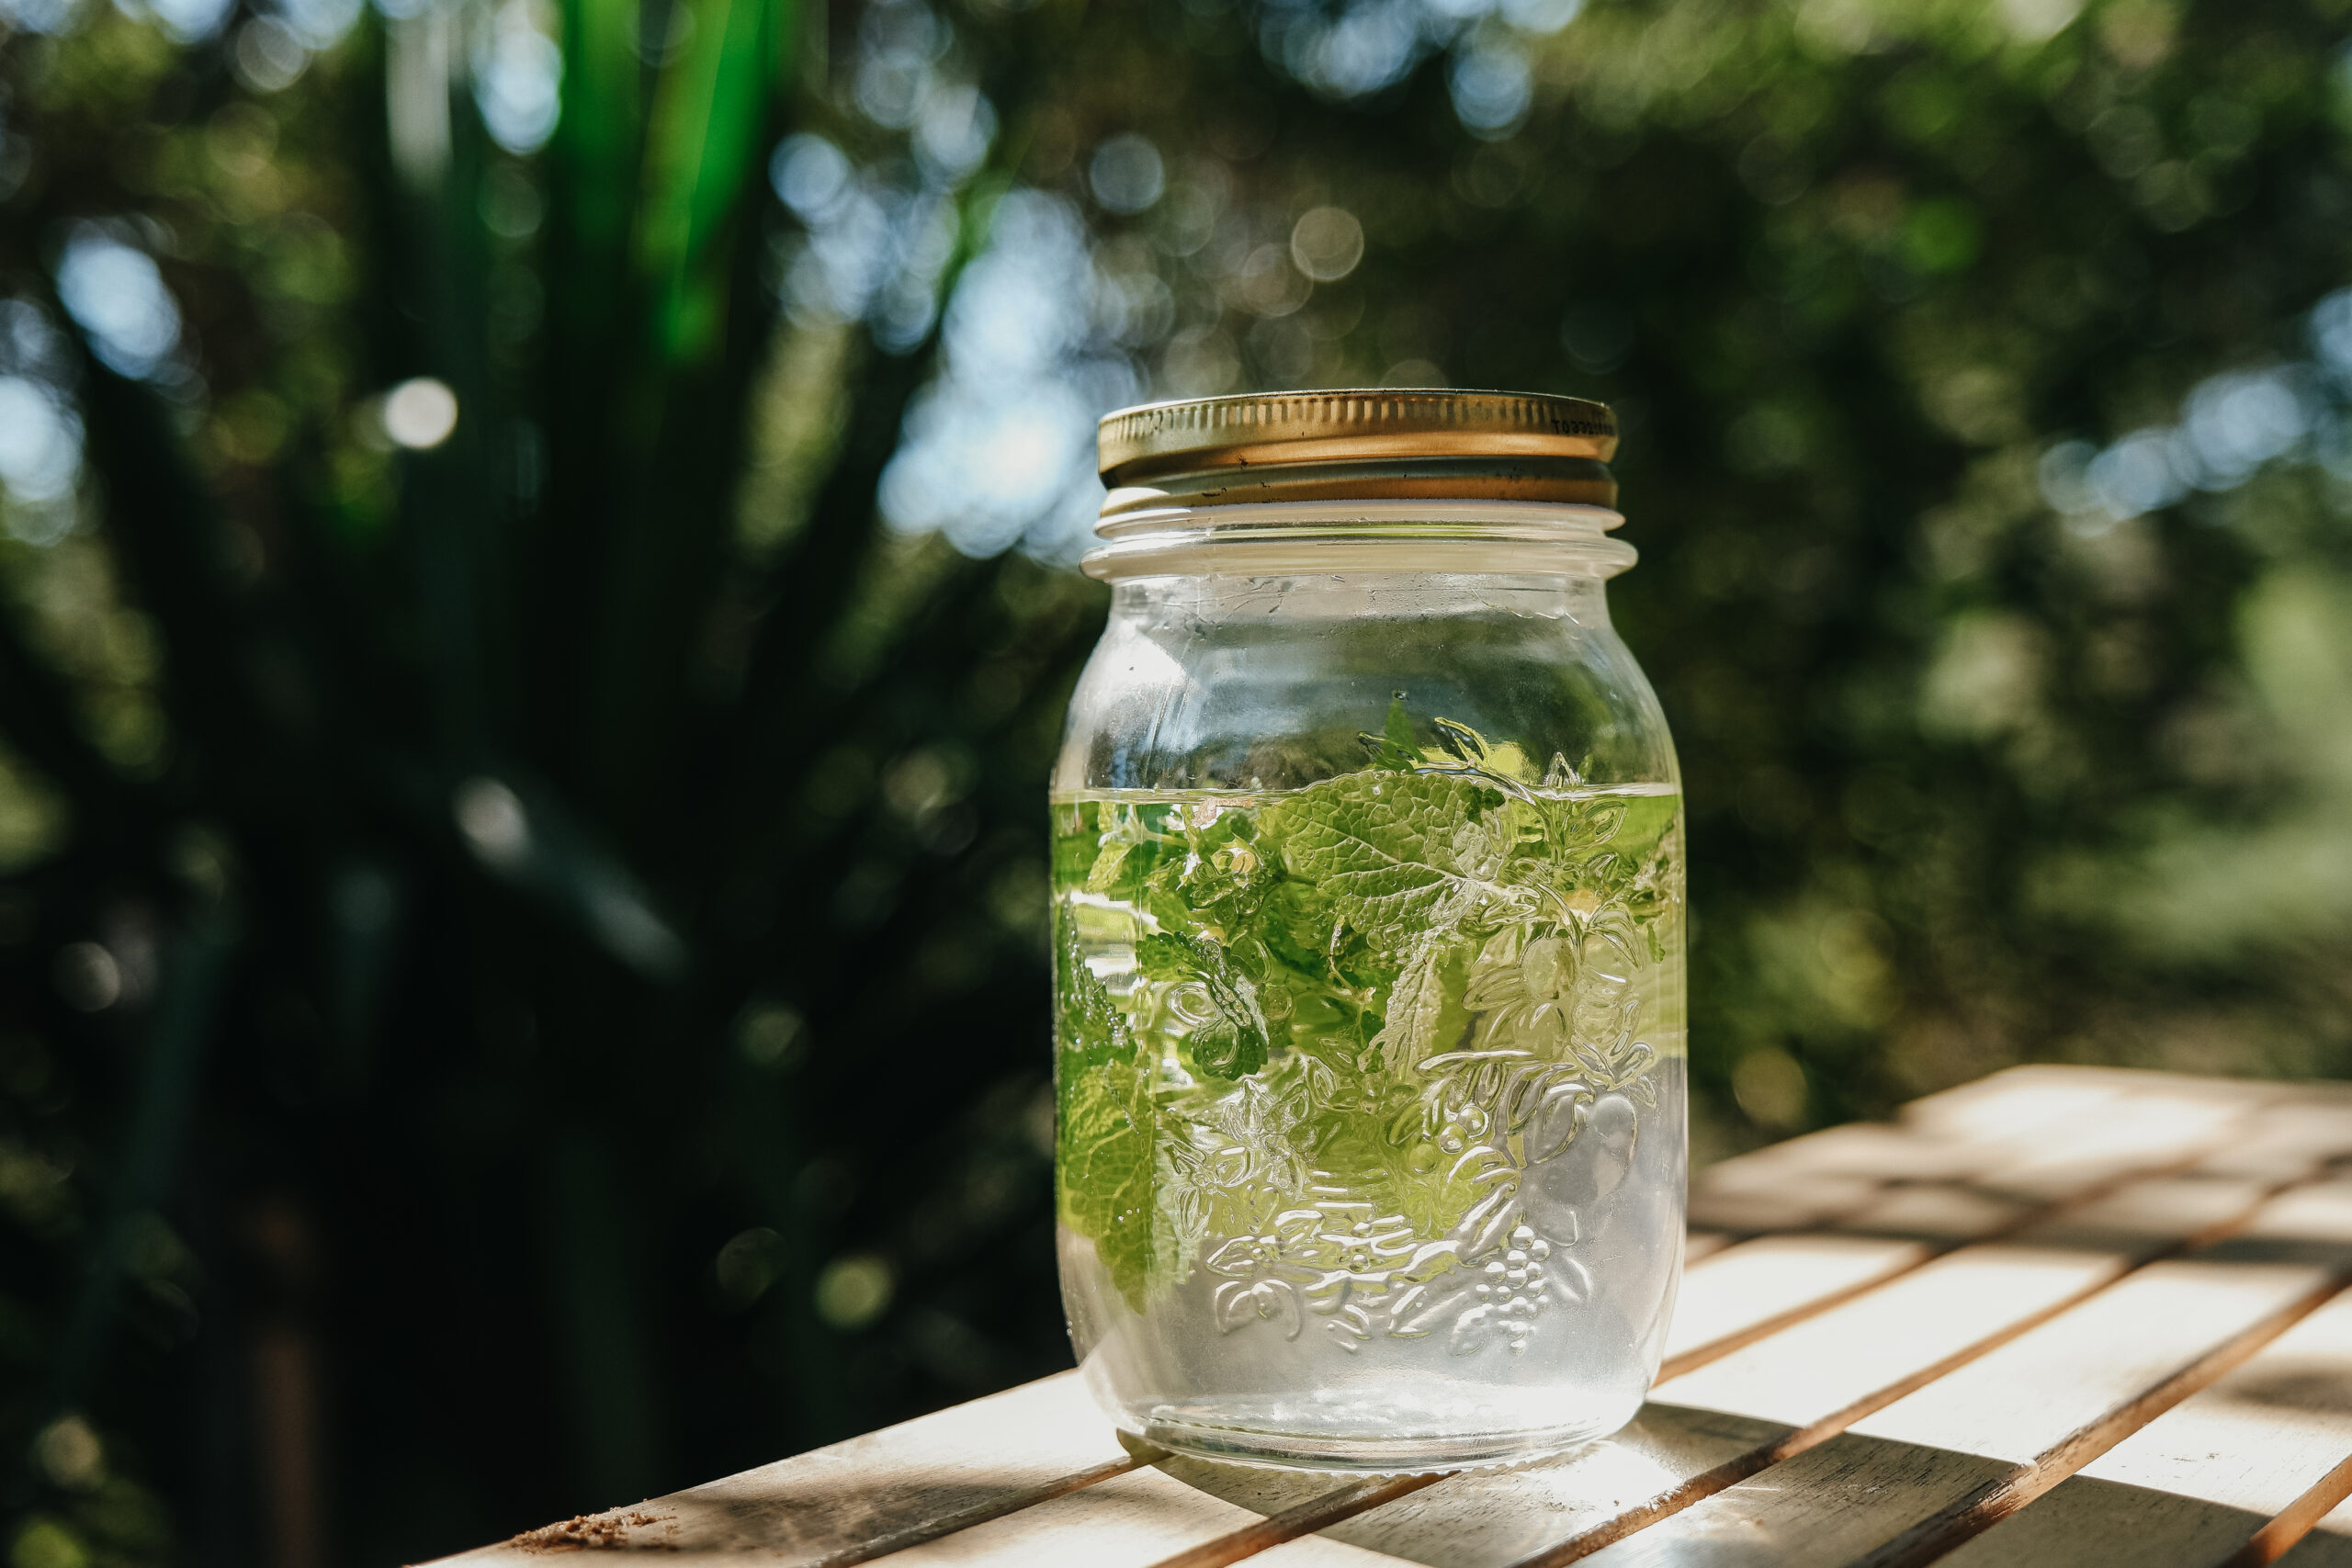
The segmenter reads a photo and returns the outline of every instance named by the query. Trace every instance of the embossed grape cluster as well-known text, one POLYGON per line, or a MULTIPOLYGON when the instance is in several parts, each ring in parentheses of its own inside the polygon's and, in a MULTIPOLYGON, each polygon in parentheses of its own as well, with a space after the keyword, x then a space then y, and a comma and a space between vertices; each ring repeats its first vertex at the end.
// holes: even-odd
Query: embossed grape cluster
POLYGON ((1510 1249, 1486 1264, 1474 1293, 1512 1321, 1510 1349, 1522 1351, 1534 1317, 1548 1305, 1544 1260, 1550 1256, 1550 1244, 1523 1224, 1509 1234, 1510 1249))
POLYGON ((1438 1140, 1438 1146, 1446 1155, 1458 1155, 1472 1142, 1483 1136, 1488 1125, 1488 1115, 1476 1104, 1461 1104, 1447 1107, 1443 1127, 1438 1140))

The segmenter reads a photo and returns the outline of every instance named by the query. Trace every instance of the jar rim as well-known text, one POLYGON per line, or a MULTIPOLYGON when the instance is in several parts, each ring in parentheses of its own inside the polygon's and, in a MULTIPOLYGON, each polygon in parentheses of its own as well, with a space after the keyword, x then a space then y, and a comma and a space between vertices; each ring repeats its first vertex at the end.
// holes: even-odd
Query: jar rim
POLYGON ((1104 516, 1094 531, 1105 542, 1082 557, 1081 570, 1104 581, 1163 575, 1258 575, 1347 571, 1530 573, 1613 578, 1637 562, 1638 551, 1609 535, 1624 521, 1614 509, 1589 504, 1521 501, 1372 498, 1342 502, 1265 502, 1204 507, 1169 505, 1104 516))

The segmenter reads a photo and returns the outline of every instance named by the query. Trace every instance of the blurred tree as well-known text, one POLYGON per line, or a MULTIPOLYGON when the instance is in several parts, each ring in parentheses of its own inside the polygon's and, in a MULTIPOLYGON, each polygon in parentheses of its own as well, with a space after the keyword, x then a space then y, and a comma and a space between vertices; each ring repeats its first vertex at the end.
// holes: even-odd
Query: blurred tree
POLYGON ((1089 423, 1118 402, 1255 387, 1453 381, 1596 394, 1624 414, 1627 531, 1647 558, 1615 597, 1682 738, 1692 801, 1702 1148, 1845 1118, 2029 1055, 2267 1073, 2344 1069, 2352 935, 2352 452, 2344 433, 2352 374, 2352 82, 2333 4, 1617 0, 871 0, 817 12, 740 0, 0 0, 0 1477, 17 1564, 411 1559, 716 1473, 1046 1370, 1065 1359, 1047 1238, 1041 791, 1064 694, 1101 611, 1069 561, 1093 506, 1089 423))

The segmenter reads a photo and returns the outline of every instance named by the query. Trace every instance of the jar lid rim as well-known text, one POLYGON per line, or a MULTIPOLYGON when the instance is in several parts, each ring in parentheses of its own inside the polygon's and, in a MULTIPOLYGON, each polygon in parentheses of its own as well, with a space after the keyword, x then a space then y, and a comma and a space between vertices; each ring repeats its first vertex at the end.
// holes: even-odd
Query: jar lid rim
POLYGON ((1615 508, 1579 502, 1468 498, 1439 500, 1370 498, 1344 502, 1277 502, 1231 504, 1209 509, 1178 503, 1102 517, 1094 527, 1098 538, 1113 540, 1171 529, 1204 529, 1237 538, 1254 529, 1307 527, 1340 534, 1353 528, 1385 530, 1403 525, 1501 530, 1542 542, 1560 532, 1614 531, 1626 520, 1615 508))
POLYGON ((1461 457, 1578 458, 1606 463, 1619 441, 1616 416, 1602 403, 1562 395, 1485 389, 1378 388, 1247 394, 1154 402, 1106 413, 1098 423, 1098 462, 1105 484, 1115 490, 1174 474, 1252 466, 1461 457))

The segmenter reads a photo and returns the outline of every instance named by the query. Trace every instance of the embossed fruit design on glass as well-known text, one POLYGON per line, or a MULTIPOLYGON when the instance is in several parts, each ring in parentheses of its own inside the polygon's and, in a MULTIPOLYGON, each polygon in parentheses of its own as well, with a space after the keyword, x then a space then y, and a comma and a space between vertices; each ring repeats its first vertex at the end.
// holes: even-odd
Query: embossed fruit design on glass
POLYGON ((1109 495, 1088 570, 1114 585, 1110 622, 1074 695, 1053 793, 1058 1257, 1072 1336, 1090 1390, 1120 1427, 1162 1447, 1259 1463, 1387 1472, 1510 1462, 1603 1436, 1631 1418, 1655 1374, 1679 1276, 1686 1158, 1683 821, 1675 756, 1653 693, 1610 622, 1604 583, 1635 558, 1614 536, 1613 418, 1587 401, 1497 393, 1362 391, 1222 399, 1150 406, 1107 417, 1100 439, 1109 495))

